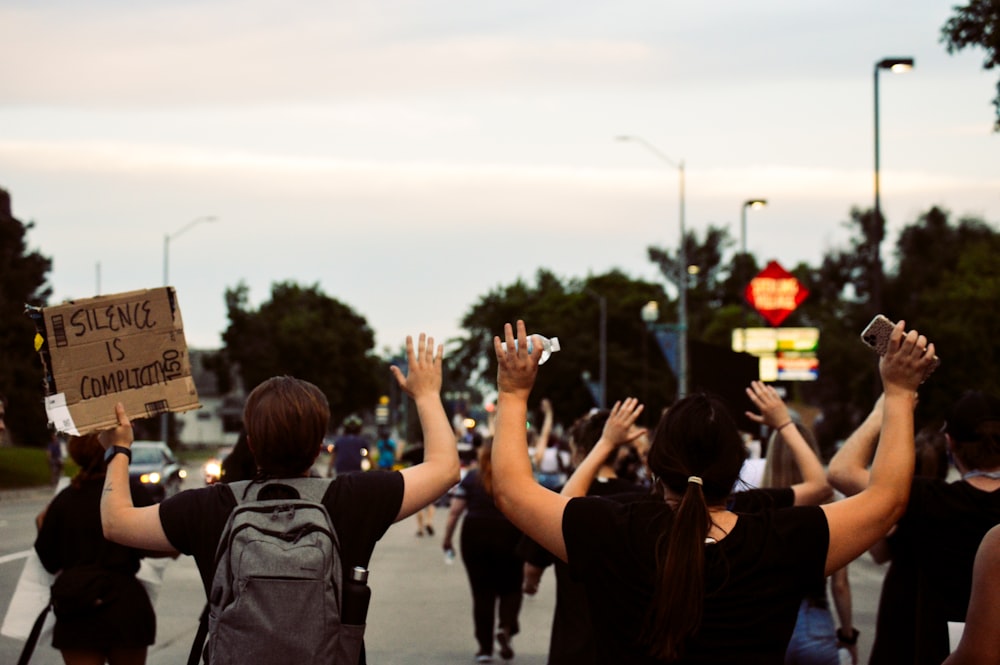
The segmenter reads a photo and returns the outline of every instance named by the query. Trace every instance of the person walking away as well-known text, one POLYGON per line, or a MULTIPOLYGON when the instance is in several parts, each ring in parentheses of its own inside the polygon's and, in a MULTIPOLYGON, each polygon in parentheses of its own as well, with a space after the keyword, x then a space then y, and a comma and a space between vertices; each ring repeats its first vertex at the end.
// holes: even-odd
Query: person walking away
MULTIPOLYGON (((525 594, 532 595, 537 593, 541 577, 547 567, 554 564, 556 579, 556 602, 552 620, 547 665, 586 665, 597 662, 593 639, 594 630, 583 584, 573 579, 568 566, 553 556, 528 537, 522 537, 517 553, 525 560, 523 588, 525 594)), ((564 490, 592 496, 606 496, 639 492, 642 488, 617 476, 613 464, 618 448, 645 434, 645 429, 634 425, 643 408, 635 398, 616 403, 611 410, 594 411, 578 419, 570 430, 570 446, 575 467, 581 465, 595 448, 602 452, 600 467, 584 481, 574 475, 564 490)))
MULTIPOLYGON (((689 395, 670 408, 657 427, 648 460, 656 491, 645 500, 622 502, 606 497, 564 497, 540 487, 532 477, 525 432, 527 402, 539 368, 540 344, 529 354, 524 321, 504 326, 504 343, 494 336, 494 350, 498 363, 497 429, 493 448, 494 498, 498 507, 520 529, 569 565, 586 586, 599 663, 648 664, 680 659, 704 663, 772 664, 781 661, 794 626, 802 591, 865 552, 902 515, 913 470, 913 402, 918 385, 933 361, 935 347, 915 331, 905 332, 901 321, 893 329, 880 370, 887 397, 882 437, 868 488, 856 496, 829 504, 736 514, 725 507, 747 452, 735 421, 721 400, 704 395, 689 395)), ((751 386, 758 410, 774 396, 762 386, 751 386)), ((784 426, 777 409, 761 411, 765 424, 773 428, 784 426)))
POLYGON ((361 419, 355 415, 350 415, 345 419, 343 427, 344 433, 335 440, 328 466, 327 476, 331 478, 343 473, 365 470, 363 463, 367 457, 370 449, 370 444, 366 437, 361 435, 362 423, 361 419))
POLYGON ((492 663, 495 634, 501 658, 508 660, 513 658, 512 638, 519 632, 519 615, 522 599, 522 561, 515 551, 522 534, 494 505, 492 496, 493 476, 490 458, 492 443, 487 441, 480 446, 478 466, 468 472, 454 492, 442 546, 446 553, 453 550, 453 536, 458 523, 464 514, 461 536, 461 557, 469 580, 473 603, 474 634, 479 647, 475 657, 477 663, 492 663))
POLYGON ((50 432, 50 439, 46 449, 46 456, 50 470, 50 483, 53 487, 57 486, 62 473, 64 464, 63 459, 63 453, 62 444, 55 430, 50 432))
MULTIPOLYGON (((894 665, 898 663, 911 663, 915 660, 913 630, 916 619, 918 598, 915 552, 910 551, 898 542, 893 528, 888 536, 868 551, 877 564, 888 563, 880 594, 873 642, 869 657, 869 665, 894 665)), ((942 481, 946 479, 949 468, 946 435, 938 428, 924 428, 915 436, 915 477, 933 478, 942 481)), ((849 437, 864 436, 878 438, 878 427, 871 427, 867 418, 865 423, 849 437)), ((881 398, 873 410, 874 418, 881 419, 881 398)))
MULTIPOLYGON (((921 665, 941 663, 949 654, 948 622, 964 622, 971 591, 972 570, 976 551, 986 532, 1000 522, 1000 398, 980 391, 967 391, 954 403, 947 414, 944 428, 948 449, 961 478, 951 483, 931 478, 913 478, 905 513, 897 525, 893 540, 906 551, 914 553, 918 599, 914 624, 908 636, 913 644, 914 662, 921 665)), ((829 467, 830 479, 836 488, 848 495, 858 490, 869 476, 868 459, 882 447, 882 437, 869 434, 849 439, 832 458, 829 467)), ((871 432, 875 431, 871 415, 862 426, 871 432)))
MULTIPOLYGON (((367 568, 376 543, 392 523, 405 519, 435 499, 458 481, 459 467, 454 436, 441 400, 443 345, 435 347, 433 338, 421 334, 417 342, 407 337, 408 374, 390 368, 399 386, 414 400, 425 442, 423 462, 401 471, 345 474, 331 481, 321 501, 338 538, 343 572, 341 578, 323 581, 345 588, 355 567, 367 568)), ((155 551, 184 553, 194 556, 208 599, 216 571, 216 556, 223 531, 238 502, 230 484, 217 483, 203 488, 186 490, 152 507, 135 507, 128 486, 128 451, 134 434, 122 404, 116 406, 117 427, 102 433, 102 443, 111 451, 101 504, 101 518, 105 536, 113 542, 155 551)), ((244 410, 247 441, 257 465, 257 482, 282 499, 294 499, 294 488, 280 481, 301 482, 310 472, 328 428, 330 409, 325 396, 314 384, 283 375, 266 380, 251 391, 244 410)), ((244 664, 277 662, 266 656, 254 656, 262 650, 295 653, 302 649, 303 626, 320 626, 333 629, 336 618, 319 616, 315 607, 298 599, 297 605, 280 616, 260 617, 271 629, 241 640, 237 647, 211 654, 244 664)), ((355 625, 340 633, 361 638, 355 625)), ((362 643, 359 664, 366 662, 362 643)))
MULTIPOLYGON (((142 553, 137 549, 110 542, 102 535, 100 505, 105 476, 104 451, 96 434, 68 439, 68 453, 80 469, 66 488, 56 496, 39 518, 40 526, 34 547, 44 567, 51 573, 59 573, 53 586, 53 598, 56 621, 53 631, 52 646, 59 650, 66 665, 93 665, 107 662, 113 665, 140 665, 145 662, 148 647, 155 642, 156 623, 154 611, 144 588, 136 578, 142 553)), ((126 478, 121 481, 128 486, 137 506, 153 506, 152 499, 140 483, 126 478)))
POLYGON ((396 463, 397 449, 397 444, 392 438, 388 428, 383 425, 378 428, 378 437, 376 443, 376 449, 378 454, 377 465, 380 470, 393 470, 396 463))
MULTIPOLYGON (((841 647, 849 652, 853 665, 857 665, 857 631, 853 625, 852 599, 847 566, 836 571, 819 585, 807 591, 801 603, 795 627, 785 655, 784 665, 839 665, 841 647), (827 590, 827 579, 830 583, 831 594, 840 625, 836 628, 829 605, 827 590)), ((827 477, 818 457, 818 445, 812 431, 800 423, 791 422, 780 431, 774 431, 769 439, 762 477, 762 487, 793 487, 803 482, 803 472, 794 454, 808 455, 805 464, 825 482, 827 477), (791 443, 797 443, 800 448, 793 448, 791 443)))

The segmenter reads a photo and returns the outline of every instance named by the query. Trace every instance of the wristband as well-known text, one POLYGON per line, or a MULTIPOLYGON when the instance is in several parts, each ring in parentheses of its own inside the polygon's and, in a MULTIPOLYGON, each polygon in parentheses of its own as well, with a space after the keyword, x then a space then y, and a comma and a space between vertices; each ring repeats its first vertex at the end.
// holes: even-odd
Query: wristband
POLYGON ((790 419, 783 424, 775 428, 775 431, 780 431, 789 425, 790 425, 794 424, 792 419, 790 419))
POLYGON ((856 628, 852 628, 850 637, 845 636, 841 627, 836 632, 838 642, 847 646, 852 646, 856 645, 859 636, 859 632, 856 628))
POLYGON ((113 457, 119 453, 125 455, 129 463, 131 462, 131 448, 115 445, 107 449, 104 455, 104 460, 106 464, 110 462, 113 457))

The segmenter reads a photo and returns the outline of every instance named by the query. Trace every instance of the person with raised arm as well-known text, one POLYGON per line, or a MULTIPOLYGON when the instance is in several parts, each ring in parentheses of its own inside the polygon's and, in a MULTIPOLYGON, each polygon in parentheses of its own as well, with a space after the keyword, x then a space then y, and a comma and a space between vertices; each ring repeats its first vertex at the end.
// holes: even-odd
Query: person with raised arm
MULTIPOLYGON (((375 545, 391 524, 406 518, 442 495, 460 479, 456 441, 441 400, 443 346, 435 347, 433 338, 420 333, 417 343, 407 336, 408 374, 391 367, 398 384, 416 403, 425 443, 423 462, 401 471, 346 474, 330 482, 322 500, 339 537, 345 584, 354 566, 367 567, 375 545)), ((230 485, 222 483, 182 492, 153 507, 134 507, 129 487, 128 468, 133 431, 121 403, 115 408, 119 426, 101 434, 108 464, 101 504, 101 518, 105 537, 114 542, 146 550, 183 553, 194 556, 208 596, 216 569, 216 551, 229 515, 238 504, 230 485)), ((255 482, 308 477, 327 431, 330 412, 326 397, 314 384, 293 377, 281 376, 266 380, 251 391, 244 410, 247 441, 257 466, 255 482)), ((315 608, 302 606, 302 613, 316 612, 315 608)))
POLYGON ((888 352, 879 365, 887 396, 881 444, 874 460, 870 484, 860 495, 831 504, 737 514, 726 507, 746 453, 737 425, 721 401, 706 395, 689 395, 670 408, 657 427, 648 459, 655 492, 645 500, 622 502, 602 497, 566 497, 540 487, 532 478, 525 433, 528 400, 538 369, 539 343, 529 355, 524 321, 505 325, 504 339, 493 338, 498 364, 498 408, 493 454, 495 499, 499 508, 524 532, 563 561, 586 586, 599 663, 781 663, 797 616, 802 590, 856 558, 886 533, 905 508, 913 467, 912 406, 916 389, 933 360, 933 345, 915 331, 905 332, 901 321, 893 330, 888 352))

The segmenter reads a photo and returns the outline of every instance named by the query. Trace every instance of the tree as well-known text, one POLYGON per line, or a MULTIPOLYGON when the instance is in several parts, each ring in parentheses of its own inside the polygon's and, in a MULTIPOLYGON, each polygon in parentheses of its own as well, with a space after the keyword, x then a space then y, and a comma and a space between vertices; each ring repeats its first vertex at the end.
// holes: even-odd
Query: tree
POLYGON ((226 303, 230 324, 223 335, 225 358, 236 366, 245 388, 249 390, 274 375, 290 375, 314 383, 323 391, 330 403, 332 423, 336 424, 349 414, 374 407, 388 380, 389 372, 373 352, 374 336, 365 319, 346 305, 324 294, 317 285, 301 286, 292 281, 272 284, 271 299, 255 310, 248 305, 249 290, 244 282, 225 292, 226 303))
POLYGON ((32 223, 24 224, 13 217, 10 195, 0 188, 0 298, 0 393, 7 400, 6 421, 11 441, 38 444, 47 443, 46 428, 47 420, 43 405, 43 369, 32 342, 35 335, 34 324, 24 314, 25 305, 44 306, 52 292, 47 283, 47 274, 51 267, 51 260, 36 251, 28 251, 25 240, 27 232, 34 227, 32 223))
MULTIPOLYGON (((941 31, 941 41, 945 43, 949 55, 970 46, 979 46, 987 52, 982 69, 989 70, 1000 65, 1000 0, 970 0, 966 6, 954 6, 955 14, 947 20, 941 31)), ((992 102, 996 110, 994 131, 1000 131, 1000 81, 997 83, 997 93, 992 102)))
POLYGON ((496 363, 492 336, 502 334, 504 324, 523 318, 532 333, 559 337, 562 348, 539 372, 532 398, 533 407, 545 396, 552 401, 557 418, 567 424, 596 405, 596 400, 588 388, 588 382, 597 382, 600 375, 600 299, 606 303, 607 359, 607 404, 633 394, 646 402, 646 418, 654 425, 659 411, 673 394, 675 381, 652 338, 645 328, 640 316, 641 307, 650 300, 665 301, 663 289, 658 285, 632 279, 618 271, 565 282, 549 271, 540 268, 532 285, 521 280, 492 290, 471 307, 461 321, 467 335, 457 341, 457 348, 449 355, 451 371, 468 383, 482 388, 484 393, 495 392, 496 363))

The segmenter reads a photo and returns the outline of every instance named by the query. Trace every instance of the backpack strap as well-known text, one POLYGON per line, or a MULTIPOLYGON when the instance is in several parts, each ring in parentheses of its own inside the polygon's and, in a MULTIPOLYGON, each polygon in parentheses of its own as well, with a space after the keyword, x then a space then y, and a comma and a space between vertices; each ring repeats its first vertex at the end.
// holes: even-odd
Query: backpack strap
POLYGON ((245 502, 256 501, 260 491, 264 488, 271 485, 283 485, 295 489, 299 494, 300 498, 317 503, 321 503, 333 480, 328 478, 304 477, 243 481, 233 482, 228 485, 233 493, 238 505, 245 502))

